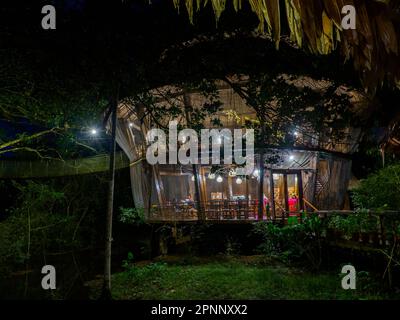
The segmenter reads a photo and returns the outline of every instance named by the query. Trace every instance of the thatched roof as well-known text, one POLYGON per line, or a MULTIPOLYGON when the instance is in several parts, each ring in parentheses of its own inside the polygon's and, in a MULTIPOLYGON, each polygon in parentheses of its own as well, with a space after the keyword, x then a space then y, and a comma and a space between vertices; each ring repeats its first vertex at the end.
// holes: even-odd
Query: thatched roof
MULTIPOLYGON (((304 1, 296 0, 249 0, 245 1, 239 0, 232 0, 233 6, 236 12, 248 5, 259 19, 259 31, 271 35, 278 49, 282 33, 281 25, 286 24, 289 30, 291 40, 299 46, 308 50, 315 54, 326 55, 338 48, 342 54, 345 60, 352 59, 355 69, 359 72, 362 83, 367 90, 373 92, 386 81, 391 86, 396 86, 400 89, 400 60, 399 56, 400 30, 400 1, 396 0, 308 0, 304 1), (356 9, 356 30, 342 30, 341 25, 342 16, 341 10, 344 5, 353 5, 356 9)), ((214 11, 217 21, 226 7, 226 0, 173 0, 176 8, 184 5, 192 22, 195 10, 199 10, 210 3, 214 11)))

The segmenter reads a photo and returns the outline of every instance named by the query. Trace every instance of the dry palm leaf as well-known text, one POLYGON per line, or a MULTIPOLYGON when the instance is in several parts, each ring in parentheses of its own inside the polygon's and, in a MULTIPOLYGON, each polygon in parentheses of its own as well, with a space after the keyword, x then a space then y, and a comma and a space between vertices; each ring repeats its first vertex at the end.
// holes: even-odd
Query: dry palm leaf
POLYGON ((288 23, 290 30, 290 39, 301 47, 302 46, 302 42, 303 34, 302 36, 301 18, 299 8, 300 10, 300 5, 298 0, 285 0, 286 2, 286 12, 288 23))
MULTIPOLYGON (((400 60, 398 56, 400 50, 399 46, 400 28, 398 21, 400 21, 400 7, 397 0, 285 0, 284 4, 286 12, 286 17, 290 32, 290 39, 300 47, 304 47, 316 54, 329 54, 335 49, 338 42, 340 42, 340 48, 345 60, 352 59, 355 69, 359 71, 361 80, 366 89, 372 92, 386 80, 400 88, 400 60), (342 16, 341 9, 346 5, 353 5, 356 9, 356 30, 342 30, 341 26, 342 16)), ((259 30, 271 36, 278 48, 281 35, 281 2, 277 0, 247 0, 251 9, 257 16, 259 20, 259 30)), ((184 1, 191 22, 193 23, 194 7, 198 10, 211 2, 217 22, 226 7, 226 0, 173 0, 174 5, 178 10, 180 5, 184 1)), ((242 9, 242 0, 232 0, 233 7, 237 11, 242 9)))

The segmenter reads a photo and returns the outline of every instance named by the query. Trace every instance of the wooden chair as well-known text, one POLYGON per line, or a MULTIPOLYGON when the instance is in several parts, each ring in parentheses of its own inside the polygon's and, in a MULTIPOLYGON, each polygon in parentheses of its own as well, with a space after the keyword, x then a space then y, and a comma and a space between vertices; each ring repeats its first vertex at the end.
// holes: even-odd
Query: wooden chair
POLYGON ((237 218, 240 220, 245 220, 248 215, 247 213, 248 207, 248 202, 245 200, 240 200, 239 202, 238 200, 237 211, 237 218))
POLYGON ((222 213, 222 218, 225 220, 231 220, 233 219, 232 208, 230 202, 231 201, 225 200, 221 203, 222 205, 221 209, 222 213))
POLYGON ((257 218, 258 211, 257 202, 253 200, 251 200, 248 205, 247 212, 247 219, 251 219, 256 220, 257 218))
POLYGON ((210 201, 206 203, 206 209, 205 207, 206 215, 206 219, 211 220, 219 220, 219 204, 214 201, 210 201))

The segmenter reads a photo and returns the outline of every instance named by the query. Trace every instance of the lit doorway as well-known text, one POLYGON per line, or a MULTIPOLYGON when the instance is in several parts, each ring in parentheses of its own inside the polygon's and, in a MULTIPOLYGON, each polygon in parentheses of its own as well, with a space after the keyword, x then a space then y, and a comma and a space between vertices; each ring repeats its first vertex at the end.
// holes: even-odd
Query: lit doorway
POLYGON ((292 213, 294 214, 299 211, 303 210, 303 190, 301 174, 301 170, 272 170, 272 174, 270 178, 270 184, 272 185, 270 198, 273 199, 272 204, 272 213, 274 218, 288 216, 292 213))

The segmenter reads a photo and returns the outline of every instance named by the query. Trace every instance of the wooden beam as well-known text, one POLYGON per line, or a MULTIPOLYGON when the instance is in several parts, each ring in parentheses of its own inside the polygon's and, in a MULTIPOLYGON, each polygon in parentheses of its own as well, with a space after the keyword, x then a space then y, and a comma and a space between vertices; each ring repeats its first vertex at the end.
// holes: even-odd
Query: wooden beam
POLYGON ((262 221, 263 220, 264 202, 264 187, 264 174, 265 170, 264 161, 264 155, 262 152, 260 155, 259 171, 258 200, 259 201, 258 206, 258 220, 262 221))
POLYGON ((276 219, 275 203, 274 192, 274 184, 273 175, 273 171, 271 168, 270 173, 270 209, 272 210, 273 218, 274 219, 276 219))
POLYGON ((300 172, 301 173, 297 173, 297 180, 298 184, 299 196, 300 210, 304 210, 303 193, 302 173, 300 172))
POLYGON ((288 196, 288 188, 287 179, 287 175, 286 173, 283 175, 284 179, 284 195, 286 215, 288 216, 289 211, 288 196))

